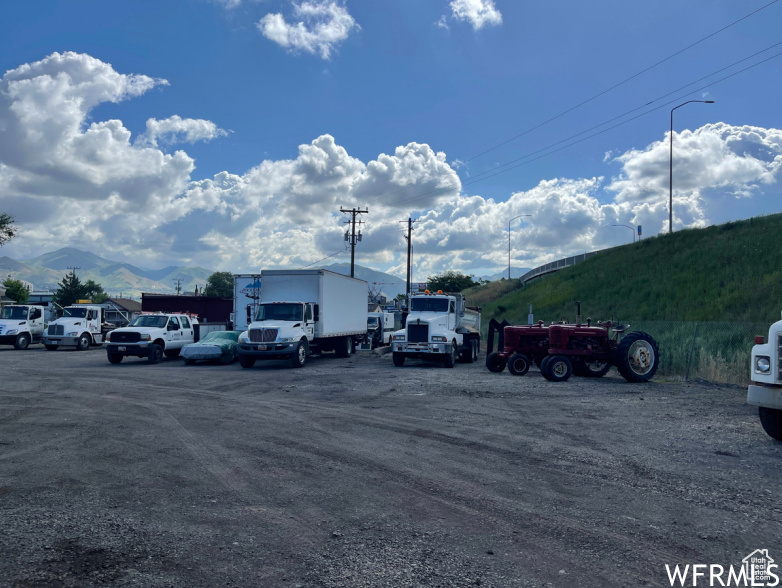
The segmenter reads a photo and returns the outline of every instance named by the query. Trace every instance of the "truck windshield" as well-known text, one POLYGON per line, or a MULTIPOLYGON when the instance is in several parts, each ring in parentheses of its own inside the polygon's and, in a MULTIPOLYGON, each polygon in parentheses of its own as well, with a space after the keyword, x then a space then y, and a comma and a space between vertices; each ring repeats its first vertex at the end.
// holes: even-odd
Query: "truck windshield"
POLYGON ((302 304, 294 303, 275 303, 271 304, 262 304, 259 306, 254 321, 276 320, 287 321, 301 321, 303 316, 302 311, 302 304))
POLYGON ((84 318, 87 316, 87 308, 71 307, 67 307, 63 309, 63 317, 84 318))
POLYGON ((1 318, 5 319, 22 320, 26 320, 28 316, 28 307, 7 306, 2 309, 2 316, 1 318))
POLYGON ((412 312, 448 312, 449 304, 447 298, 439 298, 421 297, 419 298, 412 298, 410 302, 410 307, 412 312))
POLYGON ((135 327, 150 327, 161 328, 165 327, 168 320, 168 316, 148 315, 142 315, 135 318, 128 326, 135 327))
POLYGON ((375 327, 379 325, 379 321, 378 317, 368 317, 367 323, 368 327, 375 327))

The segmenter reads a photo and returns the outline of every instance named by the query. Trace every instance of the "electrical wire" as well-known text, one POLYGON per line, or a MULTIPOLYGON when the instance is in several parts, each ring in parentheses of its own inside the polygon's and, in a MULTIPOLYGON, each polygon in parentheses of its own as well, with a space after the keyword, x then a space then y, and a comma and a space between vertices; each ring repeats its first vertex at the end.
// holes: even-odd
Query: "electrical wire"
POLYGON ((475 155, 463 162, 467 163, 493 151, 549 123, 554 121, 571 112, 589 103, 662 64, 724 31, 778 2, 780 0, 773 0, 771 2, 693 43, 614 85, 602 91, 566 110, 498 144, 475 155))

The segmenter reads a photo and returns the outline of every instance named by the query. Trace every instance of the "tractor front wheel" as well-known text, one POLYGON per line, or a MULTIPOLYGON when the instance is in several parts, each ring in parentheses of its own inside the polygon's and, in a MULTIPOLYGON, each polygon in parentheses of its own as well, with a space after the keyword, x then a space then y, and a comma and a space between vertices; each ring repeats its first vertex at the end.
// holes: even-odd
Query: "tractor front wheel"
POLYGON ((498 352, 494 352, 487 355, 486 362, 486 367, 492 372, 497 373, 502 372, 505 368, 506 364, 506 360, 498 352))
POLYGON ((542 370, 544 377, 548 380, 554 382, 560 382, 568 380, 572 374, 572 364, 568 358, 564 356, 553 356, 544 363, 542 370))
POLYGON ((509 358, 507 366, 510 373, 515 376, 522 376, 526 374, 530 367, 530 360, 525 354, 516 353, 509 358))

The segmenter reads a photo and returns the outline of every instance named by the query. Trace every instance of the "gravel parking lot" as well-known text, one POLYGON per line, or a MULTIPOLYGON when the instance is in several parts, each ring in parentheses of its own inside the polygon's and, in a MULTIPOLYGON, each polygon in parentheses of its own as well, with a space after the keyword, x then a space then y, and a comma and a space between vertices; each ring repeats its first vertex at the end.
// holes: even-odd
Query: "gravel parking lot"
POLYGON ((156 366, 133 358, 109 366, 103 349, 49 352, 36 345, 25 352, 0 349, 0 586, 397 586, 580 586, 670 586, 665 564, 738 564, 755 549, 767 549, 771 558, 782 559, 782 445, 765 435, 743 388, 657 380, 646 384, 628 384, 614 372, 599 380, 573 378, 565 383, 548 383, 534 369, 525 377, 489 373, 481 361, 449 368, 413 361, 395 369, 390 357, 362 352, 350 358, 314 357, 299 371, 270 362, 246 371, 237 364, 184 366, 182 360, 165 360, 156 366))

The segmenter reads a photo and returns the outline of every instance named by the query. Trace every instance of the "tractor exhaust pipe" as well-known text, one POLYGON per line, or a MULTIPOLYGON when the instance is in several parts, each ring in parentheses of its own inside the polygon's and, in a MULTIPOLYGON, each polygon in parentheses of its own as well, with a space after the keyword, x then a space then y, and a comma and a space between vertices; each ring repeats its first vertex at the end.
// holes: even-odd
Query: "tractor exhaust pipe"
POLYGON ((577 309, 576 326, 580 327, 581 325, 582 327, 581 306, 580 301, 577 301, 577 309))

